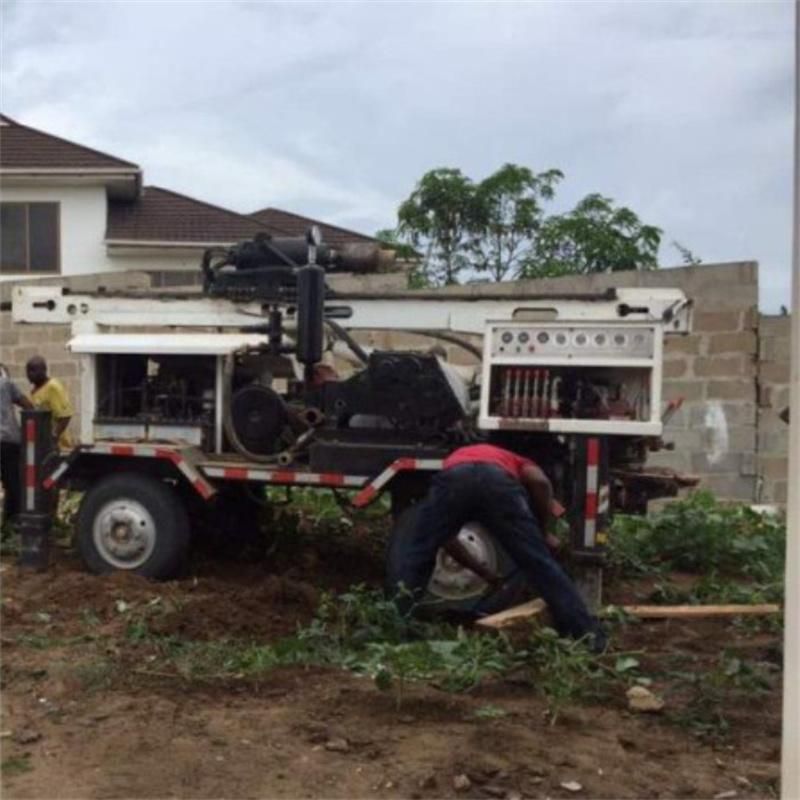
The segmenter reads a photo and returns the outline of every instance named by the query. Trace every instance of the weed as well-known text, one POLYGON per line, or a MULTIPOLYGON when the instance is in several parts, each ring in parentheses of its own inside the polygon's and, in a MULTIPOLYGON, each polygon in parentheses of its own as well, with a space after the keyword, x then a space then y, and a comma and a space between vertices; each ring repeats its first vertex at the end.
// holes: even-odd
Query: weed
POLYGON ((550 721, 554 725, 562 709, 569 704, 590 698, 597 695, 601 686, 606 685, 608 674, 600 668, 597 660, 588 649, 584 642, 559 638, 556 632, 548 628, 539 628, 532 633, 526 650, 517 652, 516 657, 529 671, 531 683, 547 698, 550 721))
POLYGON ((11 757, 4 759, 0 765, 0 771, 8 776, 18 775, 32 770, 33 768, 27 755, 11 757))
POLYGON ((73 667, 72 672, 79 682, 82 689, 88 692, 97 691, 109 688, 112 684, 115 670, 115 666, 111 660, 102 659, 102 660, 81 663, 73 667))
POLYGON ((609 553, 611 565, 624 574, 655 574, 671 569, 700 574, 714 574, 747 578, 763 583, 779 583, 783 572, 785 525, 781 518, 756 512, 747 506, 719 503, 709 492, 696 492, 686 499, 669 504, 663 511, 648 518, 617 516, 613 524, 609 553))
POLYGON ((479 720, 491 720, 500 719, 508 716, 508 712, 503 708, 490 704, 486 704, 478 708, 471 714, 472 718, 479 720))
POLYGON ((728 709, 737 707, 743 699, 763 696, 773 688, 767 667, 759 662, 748 662, 725 650, 719 657, 713 669, 701 673, 691 672, 671 673, 673 677, 689 687, 691 691, 689 702, 680 710, 666 715, 673 722, 688 729, 701 739, 724 740, 730 732, 730 723, 726 715, 728 709))

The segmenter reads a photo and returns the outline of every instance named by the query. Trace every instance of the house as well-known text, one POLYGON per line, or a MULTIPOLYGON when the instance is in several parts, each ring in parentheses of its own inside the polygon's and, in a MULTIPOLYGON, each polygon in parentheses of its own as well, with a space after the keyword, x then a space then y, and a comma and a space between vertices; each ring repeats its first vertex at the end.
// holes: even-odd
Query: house
POLYGON ((35 129, 0 114, 0 282, 55 276, 73 276, 132 271, 151 273, 154 285, 179 285, 197 282, 202 251, 211 246, 228 246, 261 232, 280 237, 301 235, 314 223, 321 227, 324 240, 334 246, 352 242, 377 242, 371 237, 271 207, 246 216, 157 186, 143 185, 143 171, 139 165, 35 129))

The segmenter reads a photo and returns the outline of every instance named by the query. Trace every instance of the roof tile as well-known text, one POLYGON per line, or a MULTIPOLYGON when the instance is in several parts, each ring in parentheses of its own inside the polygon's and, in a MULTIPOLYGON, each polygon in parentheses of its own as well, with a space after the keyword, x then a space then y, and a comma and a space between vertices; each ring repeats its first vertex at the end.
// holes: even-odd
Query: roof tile
POLYGON ((54 169, 77 168, 89 169, 94 168, 103 169, 114 168, 139 170, 139 165, 20 124, 5 115, 0 115, 0 169, 54 169))

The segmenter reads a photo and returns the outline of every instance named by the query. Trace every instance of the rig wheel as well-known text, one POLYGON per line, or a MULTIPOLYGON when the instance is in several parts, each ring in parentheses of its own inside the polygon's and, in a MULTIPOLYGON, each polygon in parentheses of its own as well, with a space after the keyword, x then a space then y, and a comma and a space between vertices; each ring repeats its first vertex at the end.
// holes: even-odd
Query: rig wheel
MULTIPOLYGON (((498 612, 530 597, 531 590, 522 574, 502 547, 479 522, 469 522, 460 530, 459 538, 464 546, 479 560, 499 575, 505 576, 504 586, 493 590, 481 577, 454 561, 442 548, 438 552, 435 566, 424 597, 419 606, 420 610, 427 614, 452 613, 479 616, 498 612)), ((390 538, 387 560, 388 588, 392 589, 397 584, 392 576, 397 575, 407 554, 408 540, 417 523, 419 507, 413 504, 397 516, 390 538)))
POLYGON ((177 493, 163 482, 151 477, 135 473, 120 473, 108 477, 98 482, 85 493, 76 522, 78 549, 88 569, 98 575, 118 570, 132 572, 149 578, 164 579, 174 576, 184 565, 188 554, 190 534, 187 513, 177 493))

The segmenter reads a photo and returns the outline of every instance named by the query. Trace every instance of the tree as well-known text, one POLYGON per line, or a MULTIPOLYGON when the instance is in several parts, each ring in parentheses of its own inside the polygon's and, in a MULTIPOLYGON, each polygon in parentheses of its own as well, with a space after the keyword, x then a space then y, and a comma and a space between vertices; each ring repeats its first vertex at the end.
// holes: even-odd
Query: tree
MULTIPOLYGON (((462 273, 475 274, 485 273, 496 281, 520 277, 542 277, 635 269, 657 268, 662 231, 655 226, 644 224, 630 208, 615 205, 611 199, 597 193, 587 195, 568 213, 546 215, 544 206, 552 200, 563 174, 554 168, 537 174, 526 167, 508 163, 477 184, 457 169, 441 168, 425 173, 409 197, 399 208, 397 236, 413 247, 423 249, 422 263, 414 278, 417 285, 455 284, 462 273)), ((690 253, 693 263, 700 262, 690 253)))
POLYGON ((595 193, 585 196, 570 213, 548 217, 540 227, 529 258, 522 270, 523 277, 542 277, 556 274, 589 273, 638 269, 655 269, 658 265, 657 259, 662 231, 657 227, 643 224, 633 211, 625 207, 615 207, 611 199, 595 193))
POLYGON ((531 244, 536 237, 544 219, 543 202, 553 199, 555 186, 564 174, 554 168, 535 175, 529 168, 508 163, 477 185, 475 193, 475 210, 471 227, 473 266, 478 272, 488 272, 495 281, 517 276, 522 266, 530 256, 531 244))
POLYGON ((474 224, 475 204, 475 185, 459 169, 441 168, 430 171, 423 176, 408 199, 402 203, 398 211, 398 233, 407 237, 412 246, 424 250, 422 271, 435 283, 454 284, 460 272, 470 265, 470 233, 474 224))

